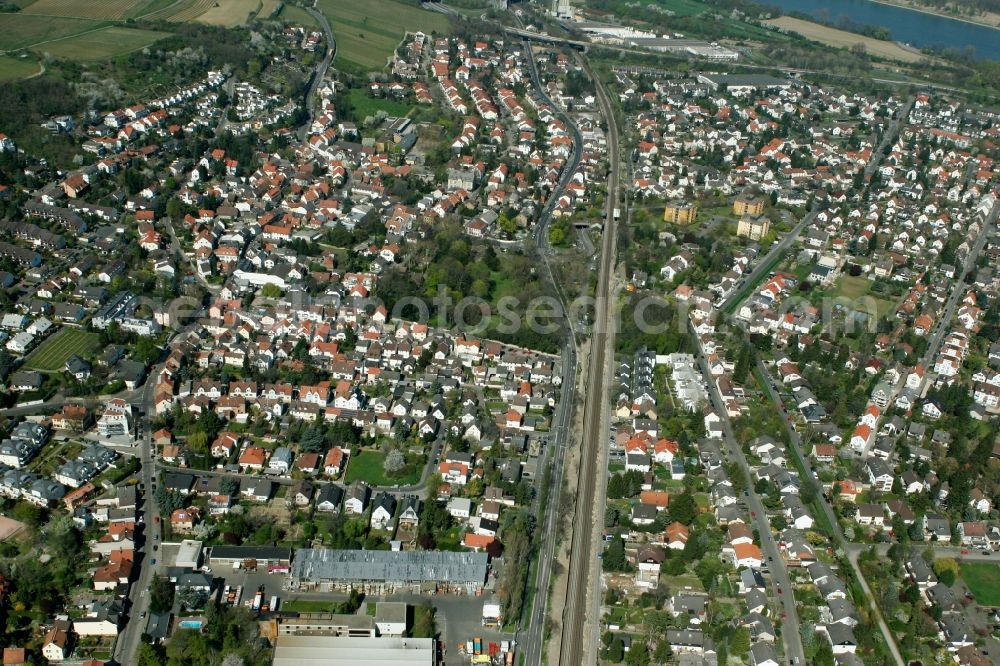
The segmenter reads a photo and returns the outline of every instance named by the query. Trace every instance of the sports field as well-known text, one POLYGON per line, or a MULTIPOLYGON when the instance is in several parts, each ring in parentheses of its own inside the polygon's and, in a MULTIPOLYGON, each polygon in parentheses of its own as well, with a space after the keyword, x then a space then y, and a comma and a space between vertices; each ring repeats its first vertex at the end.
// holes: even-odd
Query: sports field
POLYGON ((36 370, 47 372, 57 372, 62 370, 66 360, 75 354, 85 358, 90 356, 98 347, 100 343, 99 338, 96 334, 73 328, 65 327, 41 344, 42 345, 27 357, 25 365, 36 370))
POLYGON ((863 45, 867 53, 873 56, 906 62, 917 62, 926 57, 918 51, 906 48, 895 42, 875 39, 846 31, 828 27, 817 23, 786 16, 782 16, 765 22, 786 30, 798 33, 808 39, 835 47, 850 48, 857 44, 863 45))
POLYGON ((25 524, 11 518, 0 516, 0 541, 4 541, 14 536, 20 532, 26 527, 25 524))
POLYGON ((52 42, 32 48, 37 51, 48 53, 54 57, 82 61, 100 60, 127 53, 143 48, 170 35, 171 33, 112 26, 100 30, 52 42))
POLYGON ((447 30, 449 22, 446 16, 421 9, 417 5, 387 0, 376 2, 359 2, 355 0, 318 0, 316 7, 328 17, 337 43, 336 62, 346 61, 365 69, 382 68, 407 31, 421 31, 428 34, 447 30))

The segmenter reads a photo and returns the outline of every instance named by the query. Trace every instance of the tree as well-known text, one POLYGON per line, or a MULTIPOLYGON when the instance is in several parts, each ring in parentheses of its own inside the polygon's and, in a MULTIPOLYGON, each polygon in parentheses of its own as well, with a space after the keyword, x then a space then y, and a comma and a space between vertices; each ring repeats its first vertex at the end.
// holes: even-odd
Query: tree
POLYGON ((624 541, 620 535, 615 536, 604 553, 603 564, 604 570, 609 571, 625 571, 628 565, 625 555, 625 548, 624 541))
POLYGON ((187 443, 189 448, 196 453, 202 454, 208 452, 208 437, 207 433, 198 431, 192 434, 187 439, 187 443))
POLYGON ((301 450, 314 453, 323 451, 326 447, 326 434, 322 428, 314 425, 309 428, 303 433, 299 443, 301 450))
POLYGON ((650 660, 648 646, 644 640, 633 641, 633 642, 624 662, 629 666, 649 666, 650 660))
POLYGON ((735 630, 731 636, 729 644, 731 650, 736 656, 744 657, 749 653, 751 642, 749 631, 746 627, 740 627, 735 630))
POLYGON ((517 227, 516 222, 508 217, 505 213, 501 213, 497 220, 498 227, 507 234, 511 235, 516 231, 517 227))
POLYGON ((694 521, 697 511, 697 507, 694 498, 690 492, 686 490, 684 492, 672 498, 669 507, 669 512, 672 519, 685 525, 689 525, 694 521))
POLYGON ((383 465, 384 470, 391 475, 401 471, 406 465, 406 460, 404 454, 398 449, 392 449, 386 456, 383 465))
POLYGON ((959 566, 956 560, 950 557, 937 559, 933 564, 933 570, 938 577, 940 582, 948 586, 953 585, 959 574, 959 566))
POLYGON ((262 288, 261 295, 266 298, 276 298, 281 296, 281 289, 276 284, 272 284, 268 283, 262 288))
POLYGON ((608 649, 607 655, 608 661, 615 663, 621 663, 624 657, 624 646, 622 640, 616 637, 611 643, 608 649))
POLYGON ((141 641, 137 654, 136 666, 161 666, 165 663, 165 659, 162 653, 162 648, 141 641))
POLYGON ((163 613, 171 610, 174 600, 174 586, 166 577, 156 577, 153 581, 150 594, 150 610, 155 613, 163 613))
POLYGON ((656 647, 653 653, 653 659, 656 664, 664 664, 669 662, 673 655, 669 642, 666 640, 661 640, 656 645, 656 647))
POLYGON ((225 476, 220 481, 220 493, 231 496, 235 496, 239 493, 240 483, 236 477, 229 476, 225 476))

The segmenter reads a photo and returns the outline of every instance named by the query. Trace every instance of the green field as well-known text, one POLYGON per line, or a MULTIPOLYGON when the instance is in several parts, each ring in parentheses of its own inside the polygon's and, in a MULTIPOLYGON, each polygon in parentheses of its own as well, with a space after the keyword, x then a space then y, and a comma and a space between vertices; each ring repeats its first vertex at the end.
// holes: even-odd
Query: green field
POLYGON ((171 33, 114 26, 42 45, 32 50, 47 53, 54 57, 80 61, 91 61, 104 59, 138 50, 169 36, 171 33))
POLYGON ((283 22, 302 25, 311 28, 317 25, 315 19, 307 12, 303 9, 295 5, 285 3, 278 15, 277 19, 283 22))
POLYGON ((317 8, 327 16, 332 27, 337 45, 337 67, 343 61, 364 69, 382 69, 407 31, 442 32, 449 28, 449 20, 440 14, 420 9, 417 5, 387 0, 378 2, 360 3, 347 0, 318 0, 317 8))
POLYGON ((40 71, 40 65, 35 61, 29 58, 17 58, 0 56, 0 81, 6 81, 18 79, 33 75, 40 71))
MULTIPOLYGON (((833 295, 837 298, 845 298, 853 301, 867 297, 875 307, 878 317, 891 313, 896 305, 891 301, 871 293, 874 282, 864 277, 844 275, 839 280, 833 295)), ((868 304, 863 301, 857 305, 861 311, 870 312, 868 304)))
POLYGON ((62 370, 66 360, 75 354, 85 358, 100 346, 99 338, 96 334, 77 329, 66 327, 52 336, 26 358, 26 366, 40 371, 51 372, 57 372, 62 370))
POLYGON ((107 22, 94 20, 49 16, 38 16, 19 13, 2 13, 0 17, 0 50, 15 50, 35 45, 44 46, 43 42, 60 39, 106 26, 107 22))
POLYGON ((350 90, 348 97, 354 112, 354 117, 360 121, 369 116, 373 116, 379 111, 384 111, 390 116, 405 116, 413 107, 406 103, 394 100, 370 97, 363 88, 355 88, 350 90))
POLYGON ((376 450, 366 449, 361 450, 349 457, 345 478, 345 483, 349 484, 356 480, 363 481, 371 485, 385 486, 397 484, 408 485, 415 483, 420 480, 420 469, 404 477, 389 478, 386 474, 383 467, 384 459, 384 454, 376 450))
POLYGON ((982 562, 963 562, 960 566, 961 577, 975 596, 978 604, 989 607, 1000 607, 1000 565, 982 562))

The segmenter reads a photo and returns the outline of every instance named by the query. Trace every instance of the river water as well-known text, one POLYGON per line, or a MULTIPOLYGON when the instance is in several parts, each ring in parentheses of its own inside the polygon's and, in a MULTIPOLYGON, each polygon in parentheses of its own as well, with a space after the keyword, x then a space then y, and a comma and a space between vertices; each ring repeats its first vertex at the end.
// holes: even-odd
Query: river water
POLYGON ((907 43, 917 48, 936 47, 963 50, 970 46, 974 49, 974 57, 1000 61, 1000 30, 945 17, 920 12, 896 6, 882 4, 868 0, 762 0, 763 4, 779 7, 786 12, 795 11, 821 18, 825 21, 836 23, 845 17, 857 24, 866 24, 887 28, 895 41, 907 43))

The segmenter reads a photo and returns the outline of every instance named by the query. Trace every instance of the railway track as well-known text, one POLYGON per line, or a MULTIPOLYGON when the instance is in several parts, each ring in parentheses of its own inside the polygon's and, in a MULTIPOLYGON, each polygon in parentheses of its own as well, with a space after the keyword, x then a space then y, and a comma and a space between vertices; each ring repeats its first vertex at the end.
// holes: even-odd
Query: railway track
MULTIPOLYGON (((580 466, 566 598, 562 618, 562 637, 559 654, 559 664, 563 666, 580 666, 585 663, 584 629, 591 604, 586 603, 593 552, 592 522, 597 481, 597 455, 604 432, 608 395, 605 379, 608 354, 613 354, 614 328, 612 323, 611 284, 616 251, 617 227, 616 210, 619 205, 619 183, 620 157, 616 121, 603 84, 585 64, 585 68, 594 82, 601 111, 607 123, 609 168, 606 220, 602 241, 596 300, 596 311, 586 385, 585 418, 580 455, 580 466)), ((596 663, 597 654, 590 654, 588 662, 596 663)))

